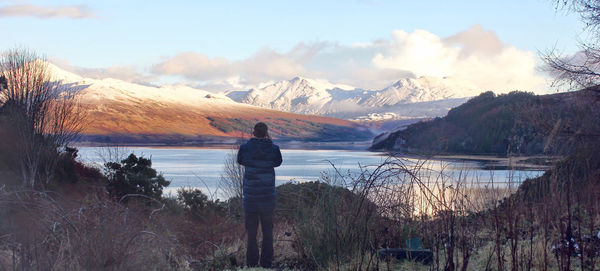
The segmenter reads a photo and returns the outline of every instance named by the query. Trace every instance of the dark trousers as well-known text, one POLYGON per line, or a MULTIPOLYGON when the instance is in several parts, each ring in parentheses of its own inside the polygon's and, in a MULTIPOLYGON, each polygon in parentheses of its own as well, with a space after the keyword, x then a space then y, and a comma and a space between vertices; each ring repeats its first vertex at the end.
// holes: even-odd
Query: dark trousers
POLYGON ((253 267, 258 266, 259 259, 259 255, 257 239, 257 232, 259 220, 261 225, 262 233, 262 247, 260 257, 260 266, 267 268, 271 267, 273 256, 273 211, 269 211, 267 212, 245 212, 245 225, 247 232, 247 245, 246 262, 249 267, 253 267))

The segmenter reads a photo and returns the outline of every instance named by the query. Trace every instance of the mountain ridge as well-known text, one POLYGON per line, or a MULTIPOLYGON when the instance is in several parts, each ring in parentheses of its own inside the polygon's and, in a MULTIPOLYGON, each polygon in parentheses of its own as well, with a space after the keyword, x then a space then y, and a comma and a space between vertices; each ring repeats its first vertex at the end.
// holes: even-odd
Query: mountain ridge
POLYGON ((471 85, 448 78, 422 77, 417 78, 401 78, 385 88, 375 90, 363 89, 300 77, 295 77, 289 80, 278 81, 261 88, 253 88, 247 91, 229 91, 222 94, 238 102, 279 110, 303 114, 314 114, 351 119, 373 120, 368 115, 375 113, 391 116, 396 115, 393 119, 435 117, 443 115, 450 108, 456 106, 465 101, 465 98, 478 95, 481 91, 471 85), (421 115, 416 115, 404 109, 402 105, 417 103, 439 102, 446 99, 448 105, 431 114, 421 115))
POLYGON ((253 124, 258 121, 267 122, 271 128, 271 133, 274 138, 296 140, 349 141, 360 141, 369 140, 372 135, 367 128, 351 121, 313 115, 304 115, 278 111, 236 102, 225 96, 181 85, 156 87, 136 84, 116 79, 91 79, 67 72, 49 63, 48 69, 54 79, 79 91, 79 101, 87 114, 87 122, 83 131, 84 138, 95 140, 103 138, 123 138, 128 137, 142 141, 151 139, 158 142, 174 138, 187 141, 201 141, 208 137, 213 138, 237 138, 244 135, 249 135, 253 124))

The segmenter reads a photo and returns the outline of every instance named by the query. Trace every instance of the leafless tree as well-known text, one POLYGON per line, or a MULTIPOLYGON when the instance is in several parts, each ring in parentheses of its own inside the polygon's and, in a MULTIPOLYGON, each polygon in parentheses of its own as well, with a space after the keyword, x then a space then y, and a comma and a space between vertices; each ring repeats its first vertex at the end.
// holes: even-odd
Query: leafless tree
POLYGON ((554 0, 557 9, 578 13, 581 20, 585 23, 587 35, 579 43, 580 51, 571 56, 566 56, 554 49, 552 49, 542 55, 542 56, 549 68, 549 70, 556 78, 553 86, 560 87, 566 87, 570 89, 582 88, 599 85, 600 79, 600 2, 596 0, 554 0))
POLYGON ((114 144, 106 144, 101 146, 96 150, 96 154, 100 159, 103 165, 110 162, 116 162, 118 163, 127 158, 129 154, 133 153, 133 151, 127 147, 114 144))
POLYGON ((2 56, 0 62, 0 77, 5 77, 5 88, 0 89, 0 97, 1 105, 5 112, 10 115, 11 126, 15 131, 18 137, 16 143, 20 149, 20 173, 22 177, 23 184, 32 187, 52 179, 56 159, 51 159, 52 155, 57 153, 57 148, 66 145, 77 137, 84 125, 84 115, 77 99, 77 88, 53 79, 47 63, 34 52, 24 49, 15 49, 5 52, 2 56))
POLYGON ((243 181, 244 167, 237 163, 237 156, 238 146, 236 146, 226 155, 223 168, 223 173, 221 174, 219 186, 222 192, 224 197, 230 199, 230 212, 237 213, 235 212, 241 211, 241 202, 243 190, 243 181))

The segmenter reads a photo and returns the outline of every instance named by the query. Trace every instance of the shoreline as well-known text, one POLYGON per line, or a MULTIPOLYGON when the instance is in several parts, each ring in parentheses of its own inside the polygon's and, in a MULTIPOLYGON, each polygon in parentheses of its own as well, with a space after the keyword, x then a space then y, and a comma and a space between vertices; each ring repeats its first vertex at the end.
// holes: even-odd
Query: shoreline
MULTIPOLYGON (((90 142, 76 142, 72 145, 75 147, 96 147, 100 148, 105 147, 131 147, 150 148, 173 149, 230 149, 238 146, 240 142, 212 142, 188 144, 183 143, 179 144, 159 143, 112 143, 90 142)), ((325 142, 310 142, 296 141, 280 140, 274 139, 274 143, 278 145, 282 149, 307 150, 328 150, 351 151, 362 151, 375 153, 379 152, 368 151, 371 141, 347 141, 325 142)))
MULTIPOLYGON (((442 155, 421 155, 412 153, 408 154, 396 153, 391 153, 398 157, 410 159, 455 162, 462 162, 466 161, 479 163, 483 169, 494 170, 524 170, 545 171, 551 168, 552 164, 561 158, 557 156, 547 156, 541 155, 527 156, 501 157, 490 155, 480 155, 462 154, 450 155, 446 154, 442 155)), ((372 151, 367 148, 368 144, 365 142, 313 142, 309 143, 303 142, 279 142, 275 139, 275 143, 283 150, 331 151, 346 152, 364 152, 376 156, 386 157, 390 155, 390 152, 372 151)), ((162 143, 150 144, 146 143, 142 144, 110 144, 83 142, 78 142, 72 146, 79 148, 139 148, 162 149, 185 150, 203 149, 224 150, 231 150, 237 148, 238 144, 228 143, 215 143, 198 145, 166 144, 162 143)))

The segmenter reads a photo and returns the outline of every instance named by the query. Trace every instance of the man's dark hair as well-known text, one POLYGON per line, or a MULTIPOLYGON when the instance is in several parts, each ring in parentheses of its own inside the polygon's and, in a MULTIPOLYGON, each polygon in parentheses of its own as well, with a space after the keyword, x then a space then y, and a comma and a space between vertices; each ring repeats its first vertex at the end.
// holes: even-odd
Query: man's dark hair
POLYGON ((258 122, 254 127, 253 135, 258 138, 263 138, 268 136, 268 128, 266 124, 262 122, 258 122))

